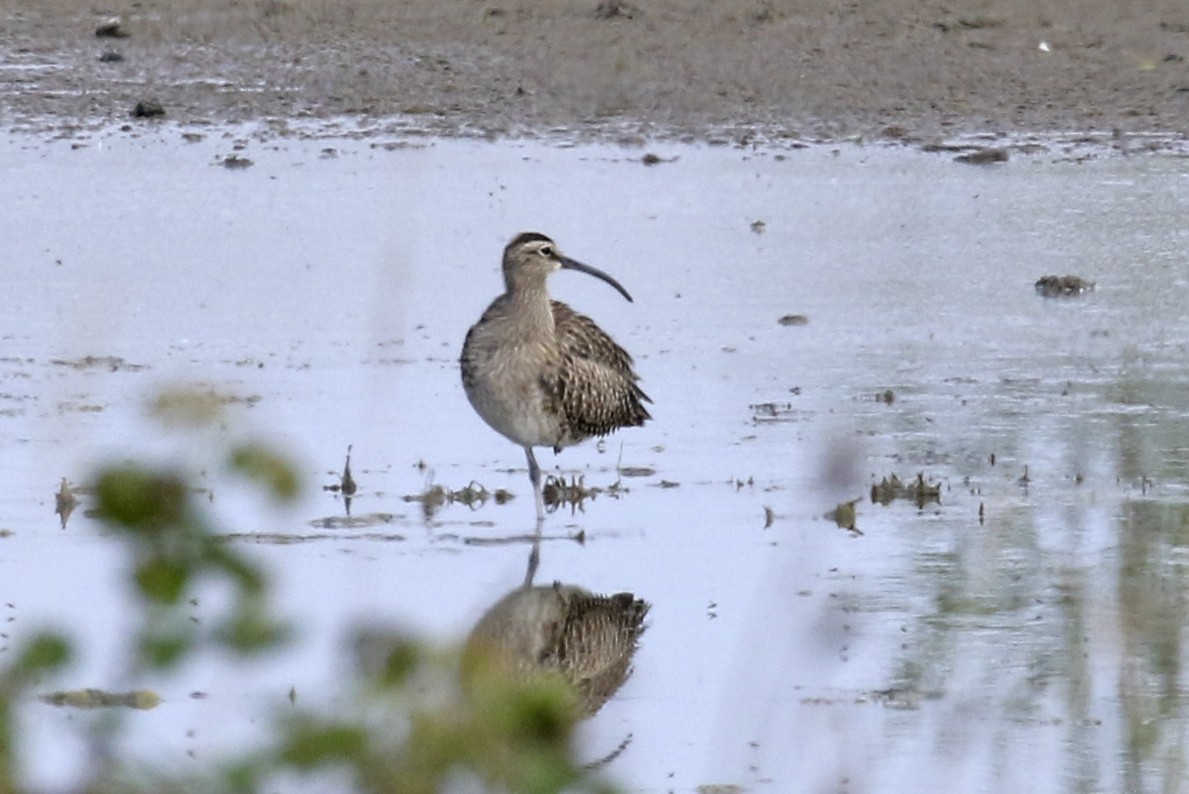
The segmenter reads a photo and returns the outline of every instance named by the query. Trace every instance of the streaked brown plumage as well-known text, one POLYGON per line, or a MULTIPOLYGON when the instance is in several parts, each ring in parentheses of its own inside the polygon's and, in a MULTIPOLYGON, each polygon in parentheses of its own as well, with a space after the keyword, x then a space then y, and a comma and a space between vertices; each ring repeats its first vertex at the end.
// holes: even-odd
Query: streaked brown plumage
POLYGON ((473 685, 475 676, 485 673, 531 681, 557 675, 574 691, 580 715, 591 716, 620 688, 629 675, 650 604, 627 592, 609 596, 597 595, 579 587, 555 582, 551 585, 517 588, 491 607, 469 635, 464 652, 464 672, 473 685))
POLYGON ((564 303, 554 300, 551 304, 562 365, 556 369, 557 390, 556 409, 561 411, 566 421, 565 441, 554 445, 555 452, 568 445, 577 443, 591 436, 602 436, 622 427, 640 426, 651 417, 642 402, 651 401, 638 385, 631 356, 589 318, 576 312, 564 303))
POLYGON ((543 517, 539 471, 532 448, 547 445, 556 451, 594 436, 605 435, 621 427, 639 426, 651 418, 643 403, 651 401, 638 385, 631 356, 589 318, 550 298, 545 284, 549 274, 562 268, 582 271, 608 282, 630 301, 631 297, 618 282, 603 272, 562 255, 549 237, 533 232, 520 234, 505 247, 503 264, 506 292, 494 301, 467 334, 460 360, 463 388, 476 411, 492 428, 525 449, 537 504, 538 519, 543 517))

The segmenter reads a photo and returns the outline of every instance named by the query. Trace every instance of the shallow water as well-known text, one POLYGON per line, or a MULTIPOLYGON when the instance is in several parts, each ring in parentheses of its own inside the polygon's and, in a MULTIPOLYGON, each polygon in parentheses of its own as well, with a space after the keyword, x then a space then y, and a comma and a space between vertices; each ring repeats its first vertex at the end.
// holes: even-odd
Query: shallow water
MULTIPOLYGON (((633 305, 599 282, 568 273, 552 279, 554 294, 596 319, 634 354, 657 419, 645 427, 539 459, 548 470, 627 490, 549 516, 537 579, 638 594, 654 604, 631 680, 583 730, 591 758, 634 736, 607 774, 634 791, 686 791, 712 783, 776 790, 1176 790, 1186 767, 1185 607, 1189 534, 1189 168, 1176 155, 1080 160, 1054 148, 988 168, 955 164, 948 155, 856 146, 761 151, 663 144, 649 149, 670 162, 644 167, 639 149, 448 141, 385 148, 367 140, 274 138, 221 129, 192 144, 169 126, 147 136, 94 135, 81 146, 20 136, 0 139, 0 236, 10 305, 0 348, 0 470, 9 486, 0 501, 0 590, 8 645, 45 624, 69 629, 87 652, 56 687, 158 688, 166 703, 129 718, 136 755, 182 770, 256 736, 291 686, 305 704, 337 703, 349 627, 367 621, 415 627, 443 644, 460 640, 488 606, 522 581, 528 546, 503 540, 534 528, 522 453, 482 424, 462 395, 455 360, 465 331, 499 290, 498 253, 516 231, 546 231, 570 255, 611 272, 634 294, 633 305), (273 574, 279 604, 302 632, 287 652, 248 670, 209 658, 159 682, 122 680, 131 614, 119 549, 81 509, 60 529, 52 495, 61 477, 83 483, 98 461, 185 454, 213 493, 212 508, 273 574), (307 479, 307 498, 278 514, 214 471, 211 443, 242 436, 266 438, 294 455, 307 479), (159 388, 200 383, 237 396, 226 429, 196 436, 162 431, 144 407, 159 388), (446 505, 430 517, 404 498, 435 482, 457 490, 473 481, 517 495, 508 504, 446 505), (324 526, 344 505, 318 486, 335 482, 348 444, 360 489, 352 514, 392 516, 357 529, 324 526), (941 483, 940 502, 872 504, 870 486, 889 474, 941 483), (1037 297, 1034 280, 1071 272, 1098 282, 1095 292, 1067 300, 1037 297), (824 513, 855 498, 857 533, 838 528, 824 513), (254 166, 232 170, 218 164, 239 143, 254 166), (620 479, 616 464, 655 472, 620 479), (809 317, 804 327, 779 324, 788 313, 809 317)), ((32 781, 62 786, 81 762, 83 719, 36 702, 22 710, 32 781)))

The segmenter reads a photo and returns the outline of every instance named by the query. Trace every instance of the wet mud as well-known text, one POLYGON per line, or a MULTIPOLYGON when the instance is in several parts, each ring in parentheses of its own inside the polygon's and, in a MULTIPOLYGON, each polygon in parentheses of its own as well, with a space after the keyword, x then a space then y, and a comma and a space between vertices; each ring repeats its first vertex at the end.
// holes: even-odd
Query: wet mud
MULTIPOLYGON (((152 0, 96 12, 65 0, 0 4, 6 47, 0 58, 0 124, 32 131, 75 133, 97 125, 128 124, 130 131, 161 118, 189 127, 266 121, 275 135, 289 135, 293 121, 345 135, 407 130, 442 135, 519 136, 561 131, 627 142, 667 135, 728 141, 878 139, 921 144, 960 135, 997 135, 1039 132, 1101 135, 1107 144, 1140 152, 1182 138, 1189 91, 1189 12, 1180 0, 1125 5, 1104 0, 987 0, 975 12, 954 10, 948 3, 899 0, 844 5, 757 0, 728 3, 663 0, 615 7, 592 0, 355 2, 345 5, 299 0, 252 2, 152 0)), ((1004 150, 962 155, 974 162, 999 162, 1004 150)))

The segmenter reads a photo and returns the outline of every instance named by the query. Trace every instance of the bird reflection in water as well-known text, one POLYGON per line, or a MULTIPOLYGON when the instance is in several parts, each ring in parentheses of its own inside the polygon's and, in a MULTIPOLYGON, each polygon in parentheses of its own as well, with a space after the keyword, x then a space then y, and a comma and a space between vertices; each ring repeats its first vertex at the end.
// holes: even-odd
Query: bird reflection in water
POLYGON ((632 594, 598 595, 580 587, 556 582, 550 585, 522 586, 504 596, 486 612, 469 636, 463 654, 463 672, 469 685, 503 679, 519 682, 558 681, 572 694, 579 717, 594 715, 627 680, 650 605, 632 594))

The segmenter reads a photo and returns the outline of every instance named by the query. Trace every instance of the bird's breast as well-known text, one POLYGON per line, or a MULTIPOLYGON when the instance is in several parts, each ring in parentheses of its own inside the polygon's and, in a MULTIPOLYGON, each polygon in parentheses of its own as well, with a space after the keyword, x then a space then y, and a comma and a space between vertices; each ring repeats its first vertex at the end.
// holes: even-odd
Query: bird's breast
POLYGON ((538 340, 509 338, 486 338, 472 334, 465 347, 462 360, 463 382, 468 398, 479 415, 495 430, 521 446, 556 446, 562 435, 562 415, 556 405, 554 385, 560 360, 556 347, 538 340))

